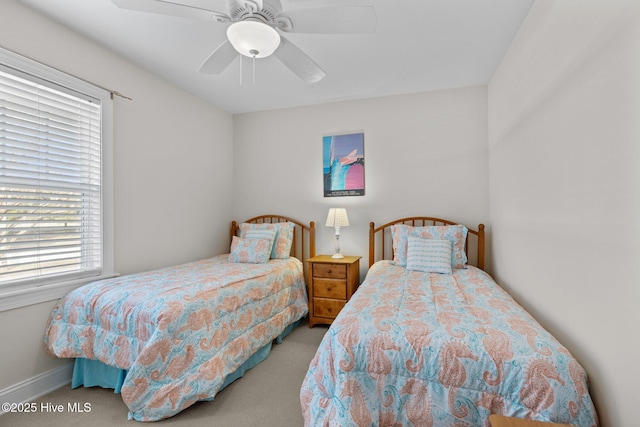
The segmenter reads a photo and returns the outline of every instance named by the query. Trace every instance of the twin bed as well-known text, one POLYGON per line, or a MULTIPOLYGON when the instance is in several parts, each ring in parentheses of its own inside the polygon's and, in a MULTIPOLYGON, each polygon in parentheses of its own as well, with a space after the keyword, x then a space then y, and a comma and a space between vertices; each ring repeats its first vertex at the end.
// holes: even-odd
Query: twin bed
MULTIPOLYGON (((598 425, 584 370, 565 349, 484 272, 484 225, 472 230, 441 218, 415 217, 396 220, 378 227, 370 223, 369 268, 366 278, 327 331, 302 383, 300 398, 305 426, 489 426, 489 415, 495 414, 589 427, 598 425)), ((72 386, 99 386, 112 388, 121 393, 132 420, 153 421, 172 416, 199 400, 212 400, 221 389, 267 357, 273 341, 279 342, 308 312, 303 260, 315 255, 315 228, 287 217, 268 215, 231 225, 231 253, 174 267, 97 282, 68 293, 54 308, 45 335, 45 350, 58 357, 76 358, 72 386)))
POLYGON ((339 314, 322 340, 301 387, 300 398, 306 426, 489 426, 489 415, 494 414, 587 427, 598 425, 597 417, 588 390, 587 378, 583 369, 567 350, 545 330, 484 272, 484 227, 473 230, 446 220, 424 217, 398 219, 380 227, 370 224, 369 270, 365 280, 339 314))
POLYGON ((129 411, 129 418, 141 421, 154 421, 172 416, 200 400, 211 400, 220 390, 267 357, 272 343, 285 337, 308 312, 303 260, 315 255, 315 230, 313 221, 308 225, 284 216, 265 215, 231 225, 231 250, 229 254, 167 268, 95 282, 76 289, 62 298, 52 311, 45 335, 45 349, 52 355, 63 358, 75 358, 72 386, 98 386, 111 388, 120 393, 129 411))

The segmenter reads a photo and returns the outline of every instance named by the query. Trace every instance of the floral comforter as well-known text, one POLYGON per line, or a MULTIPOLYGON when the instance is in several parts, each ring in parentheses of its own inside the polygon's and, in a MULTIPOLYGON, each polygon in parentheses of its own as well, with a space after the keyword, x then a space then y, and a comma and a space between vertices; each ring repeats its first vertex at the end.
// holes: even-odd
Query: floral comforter
POLYGON ((584 370, 565 348, 545 330, 485 273, 473 267, 458 269, 451 275, 409 271, 388 261, 380 261, 372 266, 365 281, 337 317, 325 336, 310 366, 299 394, 306 426, 489 426, 488 417, 493 414, 570 424, 583 427, 598 425, 584 370))
POLYGON ((226 255, 159 270, 99 281, 76 289, 61 299, 52 311, 44 338, 45 349, 51 354, 63 358, 79 357, 96 360, 127 371, 121 394, 129 410, 129 417, 141 421, 152 421, 172 416, 199 400, 212 398, 222 386, 227 375, 233 372, 257 351, 280 335, 286 327, 307 314, 307 300, 302 263, 294 258, 270 261, 265 264, 250 264, 228 263, 226 255))

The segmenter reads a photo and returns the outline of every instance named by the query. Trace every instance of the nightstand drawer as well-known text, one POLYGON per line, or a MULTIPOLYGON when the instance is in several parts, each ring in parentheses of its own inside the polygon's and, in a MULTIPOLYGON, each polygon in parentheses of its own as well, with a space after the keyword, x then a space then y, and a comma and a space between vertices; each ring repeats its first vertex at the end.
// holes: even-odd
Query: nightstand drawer
POLYGON ((347 276, 347 265, 315 263, 312 268, 313 270, 312 274, 314 278, 326 278, 345 279, 347 276))
POLYGON ((314 316, 334 319, 340 311, 345 305, 346 301, 342 300, 325 299, 319 298, 314 298, 313 305, 314 316))
POLYGON ((342 280, 336 280, 320 278, 314 278, 314 296, 319 297, 347 300, 347 290, 346 281, 342 280))

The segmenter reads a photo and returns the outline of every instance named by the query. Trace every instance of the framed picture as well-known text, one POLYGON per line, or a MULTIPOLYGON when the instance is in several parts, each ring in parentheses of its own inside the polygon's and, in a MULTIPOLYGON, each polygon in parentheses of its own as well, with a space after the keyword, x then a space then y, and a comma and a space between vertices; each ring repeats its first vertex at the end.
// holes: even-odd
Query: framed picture
POLYGON ((349 196, 363 196, 365 192, 364 169, 364 133, 355 133, 342 135, 326 136, 323 137, 323 167, 324 189, 324 197, 349 196))

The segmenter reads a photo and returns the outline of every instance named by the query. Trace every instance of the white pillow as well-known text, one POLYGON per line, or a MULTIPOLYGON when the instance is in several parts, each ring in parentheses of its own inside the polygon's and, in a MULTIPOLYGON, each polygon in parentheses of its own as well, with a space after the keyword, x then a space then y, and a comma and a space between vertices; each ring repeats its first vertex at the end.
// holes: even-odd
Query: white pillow
POLYGON ((410 270, 448 274, 452 273, 451 259, 452 249, 452 242, 448 240, 427 239, 414 236, 408 236, 407 259, 406 269, 410 270))

